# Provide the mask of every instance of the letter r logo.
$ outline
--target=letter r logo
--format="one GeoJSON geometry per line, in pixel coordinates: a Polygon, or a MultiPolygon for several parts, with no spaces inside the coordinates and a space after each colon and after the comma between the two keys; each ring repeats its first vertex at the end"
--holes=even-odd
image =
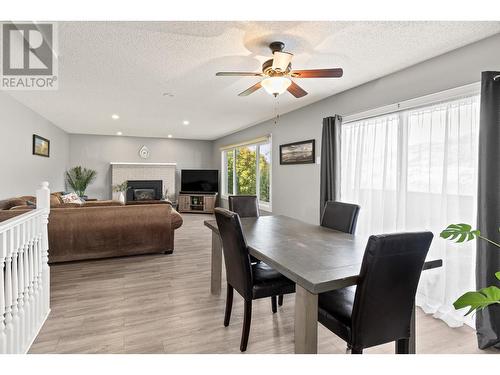
{"type": "Polygon", "coordinates": [[[19,75],[40,76],[53,74],[53,61],[54,57],[53,48],[53,24],[19,24],[7,23],[3,25],[2,33],[3,51],[3,75],[19,75]]]}

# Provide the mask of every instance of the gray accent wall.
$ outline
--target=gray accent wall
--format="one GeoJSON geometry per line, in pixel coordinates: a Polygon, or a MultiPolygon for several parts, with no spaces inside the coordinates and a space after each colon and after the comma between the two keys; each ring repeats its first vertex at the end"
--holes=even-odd
{"type": "Polygon", "coordinates": [[[34,195],[41,181],[49,181],[51,191],[64,191],[64,174],[69,158],[69,135],[46,119],[22,104],[18,102],[5,92],[0,92],[0,200],[15,196],[28,195],[34,195]],[[34,133],[50,140],[50,157],[48,158],[32,154],[32,137],[34,133]]]}
{"type": "Polygon", "coordinates": [[[212,160],[213,141],[206,141],[162,138],[147,138],[119,136],[84,135],[70,134],[70,154],[69,163],[70,167],[78,165],[96,170],[98,174],[96,181],[87,189],[87,195],[92,198],[105,199],[111,199],[111,173],[110,162],[152,162],[177,163],[176,182],[176,193],[180,188],[180,169],[194,169],[213,168],[212,160]],[[139,155],[139,149],[145,145],[150,149],[150,157],[144,161],[139,155]]]}
{"type": "MultiPolygon", "coordinates": [[[[319,223],[320,166],[316,164],[279,166],[279,144],[310,139],[316,139],[316,155],[320,155],[321,144],[322,118],[336,114],[348,115],[461,86],[480,81],[482,70],[497,70],[500,66],[500,33],[491,37],[426,61],[395,73],[346,91],[281,116],[279,123],[275,125],[273,119],[219,139],[214,142],[213,154],[214,166],[221,167],[221,146],[240,142],[268,134],[272,134],[273,150],[272,187],[272,205],[273,213],[287,215],[311,223],[319,223]]],[[[335,79],[323,79],[325,84],[335,85],[335,79]]],[[[306,89],[306,80],[302,80],[306,89]]],[[[251,97],[247,101],[251,106],[251,97]]]]}

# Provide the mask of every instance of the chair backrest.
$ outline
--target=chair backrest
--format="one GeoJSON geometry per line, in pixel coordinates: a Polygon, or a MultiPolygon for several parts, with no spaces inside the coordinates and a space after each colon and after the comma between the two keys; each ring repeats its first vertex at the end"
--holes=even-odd
{"type": "Polygon", "coordinates": [[[413,233],[401,233],[371,236],[368,241],[362,263],[354,301],[352,316],[352,345],[364,348],[373,346],[403,338],[408,338],[410,334],[410,323],[415,295],[422,270],[433,236],[432,232],[417,232],[413,233]]]}
{"type": "Polygon", "coordinates": [[[234,212],[238,214],[241,218],[250,217],[259,217],[259,212],[258,201],[257,196],[253,195],[232,195],[228,197],[229,206],[229,210],[234,212]]]}
{"type": "Polygon", "coordinates": [[[218,228],[222,241],[222,245],[226,269],[226,274],[227,282],[240,294],[246,299],[251,299],[253,283],[251,264],[247,246],[241,226],[241,222],[238,214],[222,208],[215,208],[214,210],[218,228]]]}
{"type": "Polygon", "coordinates": [[[356,229],[357,219],[360,208],[358,205],[334,201],[327,201],[324,208],[321,220],[321,226],[327,227],[336,230],[347,233],[354,234],[356,229]]]}

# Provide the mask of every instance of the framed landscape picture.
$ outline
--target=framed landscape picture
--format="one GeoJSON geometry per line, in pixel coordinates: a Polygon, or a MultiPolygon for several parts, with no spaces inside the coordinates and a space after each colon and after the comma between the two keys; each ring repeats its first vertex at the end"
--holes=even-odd
{"type": "Polygon", "coordinates": [[[35,134],[33,134],[33,154],[41,156],[48,157],[50,156],[50,141],[47,139],[35,134]]]}
{"type": "Polygon", "coordinates": [[[315,140],[309,140],[286,144],[280,145],[280,165],[301,164],[306,164],[315,163],[315,140]]]}

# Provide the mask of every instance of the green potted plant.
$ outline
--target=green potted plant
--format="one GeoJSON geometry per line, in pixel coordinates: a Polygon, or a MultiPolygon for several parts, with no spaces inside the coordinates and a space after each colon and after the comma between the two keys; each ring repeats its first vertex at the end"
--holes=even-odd
{"type": "MultiPolygon", "coordinates": [[[[493,285],[476,291],[471,291],[464,294],[457,299],[453,304],[456,310],[469,307],[467,315],[474,311],[483,309],[491,305],[500,304],[500,288],[493,285]]],[[[500,244],[482,236],[479,230],[472,230],[472,228],[469,224],[465,224],[450,224],[446,229],[441,232],[440,237],[459,243],[466,241],[470,241],[477,238],[481,240],[486,241],[500,249],[500,244]]],[[[495,277],[500,281],[500,271],[495,273],[495,277]]]]}
{"type": "Polygon", "coordinates": [[[75,166],[66,172],[66,181],[70,188],[81,198],[86,199],[85,191],[90,184],[95,181],[97,174],[95,170],[84,168],[80,166],[75,166]]]}
{"type": "Polygon", "coordinates": [[[129,189],[128,182],[129,181],[125,181],[120,184],[117,184],[112,186],[112,190],[114,193],[118,193],[118,201],[119,201],[123,204],[125,204],[126,201],[125,196],[125,192],[129,189]]]}

